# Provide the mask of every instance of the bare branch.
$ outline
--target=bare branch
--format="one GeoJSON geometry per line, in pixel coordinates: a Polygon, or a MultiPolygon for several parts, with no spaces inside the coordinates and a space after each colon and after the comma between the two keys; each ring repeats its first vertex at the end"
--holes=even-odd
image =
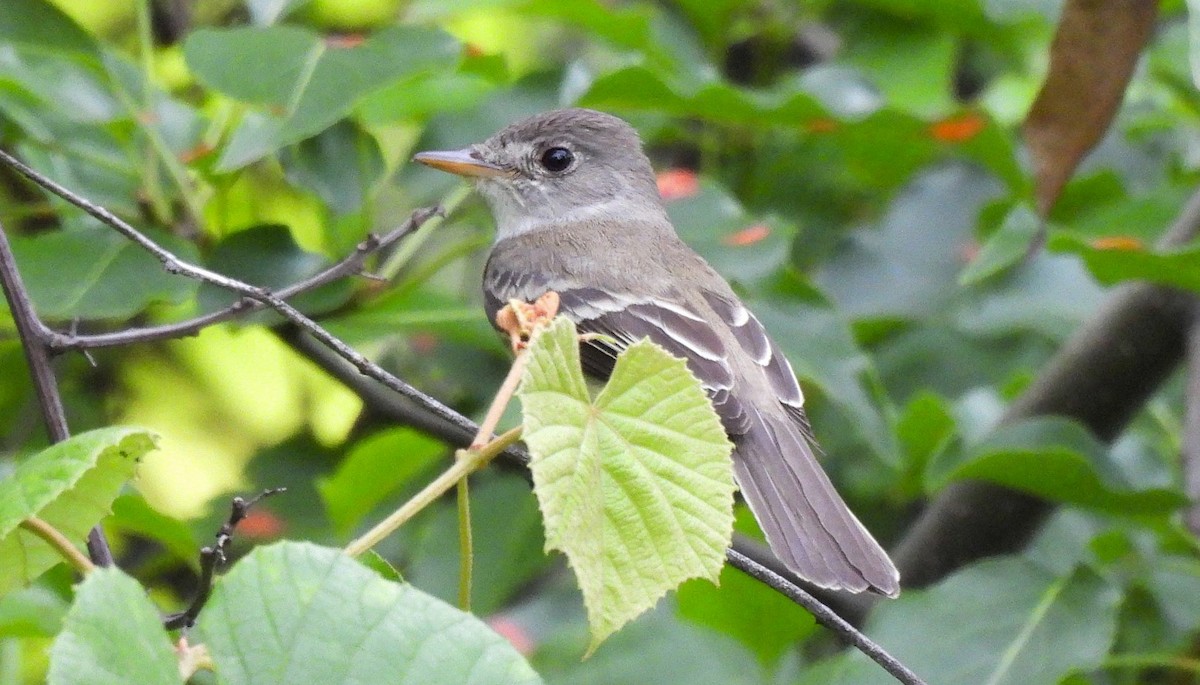
{"type": "MultiPolygon", "coordinates": [[[[1038,374],[1033,383],[1009,407],[1002,422],[1011,423],[1037,416],[1061,416],[1081,422],[1103,441],[1113,441],[1182,360],[1197,303],[1195,294],[1150,284],[1136,283],[1119,287],[1095,316],[1080,327],[1038,374]]],[[[986,482],[966,481],[947,486],[923,511],[897,546],[894,555],[906,588],[924,587],[937,581],[953,571],[980,558],[1017,551],[1031,539],[1055,505],[1031,495],[986,482]]],[[[1158,247],[1168,248],[1185,244],[1200,233],[1200,190],[1193,194],[1158,247]]],[[[863,596],[849,601],[843,612],[860,622],[876,600],[863,596]]]]}
{"type": "Polygon", "coordinates": [[[377,380],[389,389],[422,403],[432,413],[453,422],[459,415],[444,404],[422,393],[412,386],[377,365],[333,335],[267,288],[252,285],[182,260],[106,209],[80,196],[29,167],[0,149],[0,159],[34,182],[80,208],[121,234],[156,257],[168,273],[186,276],[236,293],[269,307],[325,345],[351,364],[361,373],[377,380]]]}
{"type": "MultiPolygon", "coordinates": [[[[36,315],[32,302],[18,271],[15,259],[4,228],[0,225],[0,280],[28,365],[49,438],[53,444],[71,437],[55,374],[51,364],[48,343],[51,332],[36,315]]],[[[95,565],[108,566],[113,564],[112,554],[102,529],[96,525],[89,533],[87,543],[90,558],[95,565]]]]}
{"type": "MultiPolygon", "coordinates": [[[[449,416],[438,413],[431,408],[437,401],[419,392],[414,396],[397,396],[376,380],[358,373],[355,368],[298,328],[289,325],[279,328],[280,336],[295,350],[315,363],[363,399],[366,412],[376,415],[385,420],[410,426],[457,447],[468,447],[478,431],[478,424],[453,410],[449,416]]],[[[515,464],[528,464],[528,455],[521,445],[513,445],[504,450],[503,457],[515,464]]]]}
{"type": "Polygon", "coordinates": [[[5,232],[0,225],[0,279],[34,383],[34,387],[46,424],[47,432],[52,442],[59,442],[71,437],[55,376],[45,342],[52,333],[41,321],[34,312],[32,302],[17,269],[15,258],[5,232]]]}
{"type": "MultiPolygon", "coordinates": [[[[205,327],[262,309],[267,306],[261,301],[244,297],[226,308],[184,321],[152,327],[127,329],[110,333],[87,335],[49,331],[50,346],[56,352],[143,343],[195,335],[205,327]]],[[[345,277],[358,274],[363,270],[366,258],[371,254],[386,249],[419,228],[432,217],[442,214],[440,208],[422,208],[413,212],[406,222],[383,236],[369,235],[346,257],[317,274],[277,291],[275,295],[281,299],[288,299],[345,277]]]]}
{"type": "Polygon", "coordinates": [[[286,488],[272,488],[263,491],[248,501],[239,496],[231,500],[230,515],[215,535],[215,545],[203,547],[200,551],[200,577],[195,596],[187,608],[182,611],[167,615],[163,620],[163,627],[168,630],[172,630],[192,627],[209,598],[211,594],[217,566],[227,562],[226,552],[233,539],[233,534],[238,524],[246,517],[253,506],[262,499],[286,491],[286,488]]]}
{"type": "Polygon", "coordinates": [[[925,685],[923,680],[881,647],[797,585],[735,549],[727,550],[727,558],[730,564],[787,597],[813,614],[817,621],[857,648],[882,667],[898,681],[907,685],[925,685]]]}

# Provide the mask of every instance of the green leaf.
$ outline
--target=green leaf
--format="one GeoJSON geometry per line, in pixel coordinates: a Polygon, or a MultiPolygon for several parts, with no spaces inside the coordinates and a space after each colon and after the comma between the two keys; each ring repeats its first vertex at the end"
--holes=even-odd
{"type": "Polygon", "coordinates": [[[1186,504],[1188,499],[1181,493],[1167,488],[1134,489],[1110,458],[1110,450],[1076,422],[1052,417],[1029,420],[997,429],[982,442],[969,449],[959,463],[932,463],[927,479],[934,491],[957,480],[979,479],[1004,485],[1054,501],[1073,504],[1111,513],[1130,515],[1165,515],[1186,504]]]}
{"type": "MultiPolygon", "coordinates": [[[[485,615],[504,610],[555,561],[543,553],[545,543],[541,513],[527,481],[516,474],[482,473],[473,477],[470,489],[474,567],[471,606],[474,614],[485,615]]],[[[409,579],[425,591],[449,602],[457,599],[461,551],[458,546],[459,516],[454,501],[442,501],[423,516],[418,528],[413,531],[414,543],[406,548],[410,559],[407,569],[409,579]]]]}
{"type": "Polygon", "coordinates": [[[194,568],[198,568],[198,553],[200,546],[192,528],[180,520],[163,514],[151,508],[142,496],[135,494],[118,496],[111,506],[113,514],[108,524],[117,530],[144,536],[159,543],[178,559],[194,568]]]}
{"type": "Polygon", "coordinates": [[[75,600],[65,619],[63,631],[54,642],[50,652],[49,685],[124,685],[130,683],[142,685],[183,685],[173,647],[162,626],[159,612],[138,583],[117,568],[105,567],[91,571],[78,587],[75,600]]]}
{"type": "Polygon", "coordinates": [[[1200,0],[1187,0],[1189,43],[1189,51],[1192,79],[1197,88],[1200,88],[1200,0]]]}
{"type": "Polygon", "coordinates": [[[343,46],[314,32],[291,26],[201,29],[190,34],[183,48],[189,66],[204,84],[243,101],[268,106],[271,114],[247,117],[233,133],[218,162],[219,169],[232,170],[248,164],[282,146],[316,134],[349,113],[362,97],[383,87],[443,67],[451,67],[458,58],[459,44],[442,31],[414,26],[394,26],[378,32],[361,45],[343,46]]]}
{"type": "Polygon", "coordinates": [[[919,482],[928,464],[945,450],[955,435],[956,423],[950,408],[940,396],[926,391],[913,396],[896,421],[895,432],[903,452],[906,467],[905,472],[907,484],[915,491],[920,492],[919,482]]]}
{"type": "MultiPolygon", "coordinates": [[[[1086,568],[1060,577],[1018,557],[984,561],[955,574],[929,590],[907,592],[898,599],[878,605],[865,631],[885,649],[929,683],[985,683],[989,685],[1025,685],[1031,683],[1054,683],[1071,671],[1092,669],[1100,665],[1114,639],[1121,591],[1086,568]]],[[[872,685],[896,682],[889,675],[857,651],[844,658],[845,665],[836,678],[824,681],[836,685],[872,685]]]]}
{"type": "Polygon", "coordinates": [[[93,39],[77,24],[54,4],[40,0],[5,0],[4,12],[0,12],[0,44],[7,44],[31,47],[49,51],[76,52],[99,58],[99,51],[93,39]]]}
{"type": "Polygon", "coordinates": [[[1101,283],[1109,285],[1128,280],[1143,280],[1148,282],[1200,292],[1200,245],[1159,251],[1147,250],[1138,239],[1127,239],[1118,237],[1089,240],[1069,233],[1055,233],[1050,236],[1048,248],[1053,251],[1077,254],[1081,256],[1088,269],[1101,283]]]}
{"type": "MultiPolygon", "coordinates": [[[[936,319],[943,316],[961,290],[956,281],[961,262],[960,245],[971,236],[977,214],[998,192],[998,183],[979,170],[958,165],[947,165],[921,173],[896,197],[876,224],[854,232],[838,251],[814,275],[814,280],[847,315],[858,318],[936,319]]],[[[889,149],[876,152],[886,160],[892,155],[889,149]]]]}
{"type": "Polygon", "coordinates": [[[9,477],[0,483],[0,597],[18,586],[29,582],[62,560],[58,553],[40,538],[18,526],[29,517],[38,517],[81,546],[89,529],[108,513],[109,506],[124,484],[134,473],[138,460],[155,447],[156,436],[144,430],[125,427],[111,427],[80,434],[50,447],[22,462],[9,477]]]}
{"type": "Polygon", "coordinates": [[[29,237],[17,236],[12,241],[19,268],[39,314],[49,320],[126,318],[140,312],[153,303],[181,303],[195,291],[198,285],[194,280],[166,273],[156,259],[123,237],[107,231],[56,231],[29,237]]]}
{"type": "Polygon", "coordinates": [[[676,619],[669,607],[661,605],[612,637],[603,648],[584,662],[579,659],[579,636],[573,635],[568,625],[552,631],[550,639],[539,645],[537,653],[539,669],[548,682],[565,685],[765,685],[769,683],[787,683],[787,679],[773,679],[750,651],[730,637],[707,628],[676,619]]]}
{"type": "Polygon", "coordinates": [[[51,637],[59,633],[62,627],[63,618],[67,610],[67,603],[57,594],[48,588],[40,585],[32,585],[0,598],[0,638],[19,637],[51,637]]]}
{"type": "Polygon", "coordinates": [[[692,116],[715,122],[744,125],[780,125],[805,126],[827,116],[825,110],[812,95],[801,92],[785,92],[766,94],[741,89],[719,82],[711,82],[697,87],[665,81],[657,72],[645,67],[633,65],[598,78],[581,98],[579,105],[604,109],[646,110],[678,116],[692,116]]]}
{"type": "Polygon", "coordinates": [[[251,18],[252,23],[256,25],[272,25],[286,18],[292,13],[309,2],[311,0],[246,0],[245,4],[251,18]]]}
{"type": "Polygon", "coordinates": [[[284,150],[281,159],[286,176],[291,183],[310,189],[337,215],[346,215],[359,211],[370,194],[375,183],[384,171],[384,164],[378,145],[374,139],[348,121],[342,121],[317,135],[284,150]]]}
{"type": "Polygon", "coordinates": [[[366,302],[343,314],[329,319],[327,326],[332,333],[342,338],[352,345],[370,344],[377,340],[402,335],[428,333],[480,349],[500,349],[495,332],[478,306],[467,306],[461,301],[423,284],[416,288],[394,289],[366,302]]]}
{"type": "Polygon", "coordinates": [[[304,543],[281,543],[257,548],[221,579],[199,622],[222,684],[233,685],[280,683],[364,684],[369,683],[456,683],[486,685],[531,684],[542,682],[512,646],[477,619],[407,585],[391,582],[337,550],[304,543]]]}
{"type": "MultiPolygon", "coordinates": [[[[330,260],[322,255],[306,251],[298,245],[288,228],[278,225],[260,225],[234,233],[217,244],[206,261],[206,266],[215,271],[252,284],[274,289],[284,288],[312,276],[330,265],[330,260]]],[[[337,308],[349,299],[353,290],[353,284],[349,279],[343,278],[290,299],[292,305],[305,312],[322,312],[337,308]]],[[[199,288],[198,298],[204,310],[214,310],[231,304],[240,297],[208,283],[199,288]]],[[[255,317],[240,317],[240,322],[277,319],[277,315],[271,312],[264,312],[255,317]]]]}
{"type": "Polygon", "coordinates": [[[746,212],[737,199],[721,186],[704,180],[699,192],[692,196],[668,202],[667,208],[673,224],[691,247],[699,253],[727,279],[744,283],[753,283],[775,272],[787,262],[792,241],[796,233],[795,226],[775,219],[760,219],[746,212]]]}
{"type": "Polygon", "coordinates": [[[358,442],[341,462],[333,475],[318,480],[317,487],[331,521],[340,533],[346,534],[379,504],[415,477],[429,468],[447,451],[444,444],[407,428],[397,428],[378,433],[358,442]]]}
{"type": "Polygon", "coordinates": [[[884,95],[888,103],[903,110],[922,116],[944,115],[955,107],[952,89],[953,71],[958,61],[959,41],[957,36],[909,22],[888,22],[876,21],[869,40],[855,41],[845,55],[844,61],[862,68],[884,95]],[[896,59],[901,53],[905,59],[896,59]]]}
{"type": "Polygon", "coordinates": [[[1039,232],[1041,223],[1037,216],[1029,207],[1018,205],[1011,210],[1000,227],[988,238],[977,255],[959,275],[959,283],[964,286],[973,285],[985,280],[1005,270],[1021,261],[1029,253],[1031,244],[1039,232]]]}
{"type": "Polygon", "coordinates": [[[700,580],[689,581],[679,588],[677,599],[679,615],[695,623],[709,627],[732,636],[754,653],[764,665],[769,666],[777,662],[784,653],[798,642],[816,631],[816,624],[812,615],[776,591],[727,564],[721,572],[719,587],[700,580]],[[764,625],[769,625],[771,630],[763,630],[764,625]]]}
{"type": "Polygon", "coordinates": [[[583,591],[592,637],[589,654],[612,632],[653,605],[665,593],[693,576],[717,581],[732,532],[733,481],[730,443],[707,397],[684,363],[645,339],[630,346],[618,358],[610,380],[594,401],[589,395],[581,369],[575,324],[560,318],[536,334],[529,348],[529,364],[518,393],[524,414],[524,440],[529,447],[534,485],[546,526],[547,548],[565,552],[583,591]]]}

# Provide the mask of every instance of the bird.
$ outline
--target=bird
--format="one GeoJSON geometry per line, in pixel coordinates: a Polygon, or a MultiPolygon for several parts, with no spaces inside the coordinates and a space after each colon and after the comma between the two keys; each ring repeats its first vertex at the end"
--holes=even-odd
{"type": "Polygon", "coordinates": [[[654,171],[636,129],[619,117],[590,109],[570,108],[544,112],[510,124],[485,140],[458,150],[420,152],[413,161],[470,179],[493,215],[496,232],[483,272],[484,304],[489,321],[511,300],[532,301],[552,290],[559,295],[559,312],[573,320],[581,335],[581,364],[586,375],[601,380],[610,375],[620,351],[645,337],[681,359],[701,382],[732,444],[735,481],[775,555],[800,578],[822,588],[897,596],[900,590],[899,573],[887,554],[846,505],[817,461],[819,450],[803,407],[803,394],[789,361],[725,279],[679,237],[661,200],[654,171]]]}

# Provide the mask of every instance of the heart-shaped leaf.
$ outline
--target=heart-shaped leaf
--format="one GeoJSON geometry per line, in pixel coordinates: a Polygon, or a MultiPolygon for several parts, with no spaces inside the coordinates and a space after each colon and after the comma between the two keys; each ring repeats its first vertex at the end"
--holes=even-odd
{"type": "Polygon", "coordinates": [[[684,363],[647,340],[634,343],[619,356],[608,384],[593,401],[581,370],[576,330],[572,321],[562,317],[536,334],[529,348],[529,364],[519,392],[524,416],[524,438],[530,450],[534,487],[545,520],[547,548],[565,552],[582,589],[592,634],[589,653],[614,631],[655,604],[662,595],[689,578],[702,577],[716,582],[732,535],[734,486],[730,456],[732,448],[706,394],[684,363]]]}

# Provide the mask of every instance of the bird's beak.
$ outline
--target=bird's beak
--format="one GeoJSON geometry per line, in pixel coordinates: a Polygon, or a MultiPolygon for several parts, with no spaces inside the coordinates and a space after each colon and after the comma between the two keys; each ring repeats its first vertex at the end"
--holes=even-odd
{"type": "Polygon", "coordinates": [[[508,175],[508,171],[501,167],[484,161],[473,155],[470,147],[461,150],[449,151],[429,151],[416,154],[412,160],[440,170],[466,177],[492,177],[508,175]]]}

